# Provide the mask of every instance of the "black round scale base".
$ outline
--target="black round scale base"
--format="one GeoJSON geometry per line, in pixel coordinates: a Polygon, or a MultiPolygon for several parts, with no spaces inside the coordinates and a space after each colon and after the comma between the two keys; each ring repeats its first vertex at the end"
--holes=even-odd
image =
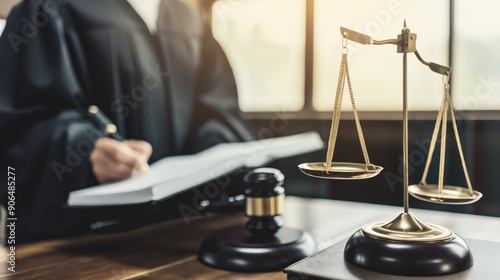
{"type": "Polygon", "coordinates": [[[277,271],[282,270],[289,265],[306,257],[316,252],[316,245],[314,240],[311,235],[303,231],[284,227],[279,230],[272,238],[260,239],[254,237],[248,232],[244,226],[238,226],[225,229],[215,233],[205,239],[199,250],[198,257],[201,262],[213,267],[231,271],[242,272],[258,272],[277,271]]]}
{"type": "Polygon", "coordinates": [[[449,240],[434,243],[404,242],[391,241],[372,238],[364,234],[362,230],[357,230],[346,243],[344,254],[344,258],[349,262],[369,270],[387,274],[410,276],[431,276],[455,273],[468,269],[473,265],[473,259],[469,248],[463,239],[456,235],[449,240]]]}

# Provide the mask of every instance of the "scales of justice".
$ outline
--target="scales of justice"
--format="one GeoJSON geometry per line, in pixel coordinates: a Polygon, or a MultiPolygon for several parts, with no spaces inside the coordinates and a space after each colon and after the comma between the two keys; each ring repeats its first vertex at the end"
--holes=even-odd
{"type": "Polygon", "coordinates": [[[351,263],[369,270],[390,274],[414,276],[426,276],[456,273],[467,269],[473,265],[473,259],[469,248],[465,241],[449,229],[438,225],[423,222],[409,212],[409,195],[428,202],[446,204],[467,204],[475,202],[481,198],[482,194],[472,188],[464,158],[449,89],[450,68],[426,61],[421,57],[416,48],[416,34],[410,32],[405,20],[401,34],[395,39],[375,40],[366,35],[341,27],[342,43],[343,50],[326,158],[325,162],[305,163],[299,165],[300,170],[309,176],[326,179],[354,180],[371,178],[379,174],[383,168],[370,162],[354,98],[347,61],[347,40],[366,45],[382,45],[391,44],[397,46],[397,53],[402,53],[403,57],[403,178],[404,190],[404,211],[391,221],[374,222],[363,226],[348,239],[344,251],[344,259],[351,263]],[[409,185],[408,156],[408,115],[407,98],[408,90],[407,53],[414,53],[419,61],[435,72],[443,76],[443,93],[441,106],[438,112],[425,167],[421,181],[417,184],[409,185]],[[365,163],[337,162],[333,161],[335,147],[339,126],[341,106],[346,79],[358,135],[365,163]],[[467,187],[444,185],[444,171],[448,115],[450,116],[467,186],[467,187]],[[426,177],[440,133],[440,147],[438,184],[427,184],[426,177]]]}

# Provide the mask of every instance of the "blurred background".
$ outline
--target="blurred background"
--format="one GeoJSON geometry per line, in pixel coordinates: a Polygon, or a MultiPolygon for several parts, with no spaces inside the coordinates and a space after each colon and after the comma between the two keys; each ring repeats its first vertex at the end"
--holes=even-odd
{"type": "MultiPolygon", "coordinates": [[[[410,199],[410,207],[422,208],[496,216],[500,216],[500,190],[495,178],[499,170],[500,146],[500,59],[496,48],[500,45],[500,19],[496,14],[500,7],[498,2],[491,0],[466,1],[462,0],[431,1],[391,0],[184,0],[201,12],[228,56],[238,84],[240,107],[254,126],[258,139],[317,130],[327,142],[342,50],[339,27],[343,26],[366,34],[376,39],[391,39],[400,34],[405,18],[412,33],[417,33],[417,49],[425,60],[452,67],[451,91],[466,161],[474,188],[485,195],[478,203],[465,206],[451,206],[431,204],[410,199]]],[[[395,46],[363,46],[348,42],[349,68],[355,96],[371,161],[375,164],[384,167],[384,171],[373,179],[358,181],[333,181],[316,179],[303,175],[296,166],[303,162],[325,161],[325,150],[306,155],[275,161],[270,165],[281,170],[286,176],[285,187],[289,195],[327,198],[393,205],[403,205],[402,177],[402,59],[395,46]]],[[[418,183],[424,168],[430,141],[442,95],[443,86],[442,77],[432,72],[410,53],[408,61],[410,122],[409,133],[409,160],[410,184],[418,183]]],[[[345,99],[334,161],[363,162],[349,101],[345,99]]],[[[446,156],[445,184],[462,186],[466,185],[453,133],[450,128],[446,156]]],[[[17,0],[0,0],[0,34],[10,9],[17,0]]],[[[427,182],[437,183],[438,159],[436,154],[427,182]]]]}

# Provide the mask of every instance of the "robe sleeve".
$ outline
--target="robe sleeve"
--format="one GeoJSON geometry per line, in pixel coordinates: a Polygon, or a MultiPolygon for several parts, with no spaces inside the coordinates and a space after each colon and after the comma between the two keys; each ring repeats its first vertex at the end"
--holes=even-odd
{"type": "MultiPolygon", "coordinates": [[[[61,15],[63,9],[55,10],[42,4],[51,1],[24,1],[11,12],[0,41],[0,99],[1,163],[2,169],[9,167],[15,168],[16,187],[15,192],[16,242],[22,242],[68,234],[80,224],[80,215],[78,210],[64,209],[69,191],[96,183],[90,168],[88,156],[93,147],[94,140],[101,136],[97,129],[87,118],[84,111],[88,99],[84,95],[84,78],[77,74],[85,71],[77,39],[63,22],[61,15]]],[[[3,184],[0,198],[3,205],[7,203],[7,187],[3,184]]],[[[7,172],[2,172],[2,178],[7,172]]]]}
{"type": "Polygon", "coordinates": [[[219,44],[213,37],[211,32],[207,26],[203,37],[201,64],[197,90],[197,100],[195,112],[195,122],[192,139],[194,139],[193,146],[195,150],[201,150],[216,144],[224,142],[234,142],[249,141],[254,138],[252,128],[244,118],[239,108],[237,90],[235,79],[232,70],[225,54],[219,44]]]}

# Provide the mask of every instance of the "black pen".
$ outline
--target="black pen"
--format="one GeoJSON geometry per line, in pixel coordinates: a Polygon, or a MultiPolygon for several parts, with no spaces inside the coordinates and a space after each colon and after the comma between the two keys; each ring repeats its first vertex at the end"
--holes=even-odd
{"type": "MultiPolygon", "coordinates": [[[[88,109],[88,113],[89,115],[99,127],[99,128],[104,134],[106,136],[121,142],[125,141],[125,138],[117,131],[117,127],[109,120],[105,114],[101,112],[97,106],[91,105],[88,109]]],[[[138,168],[138,173],[145,173],[149,171],[149,166],[146,162],[138,168]]]]}

